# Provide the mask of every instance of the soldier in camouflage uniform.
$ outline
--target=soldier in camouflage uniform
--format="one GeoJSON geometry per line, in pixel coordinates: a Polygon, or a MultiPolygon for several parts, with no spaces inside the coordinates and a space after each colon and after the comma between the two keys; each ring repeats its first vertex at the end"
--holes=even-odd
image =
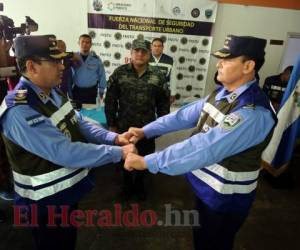
{"type": "MultiPolygon", "coordinates": [[[[105,102],[105,113],[110,130],[115,131],[126,131],[131,127],[140,127],[149,123],[159,117],[169,113],[169,91],[166,78],[158,69],[148,64],[150,57],[150,42],[136,39],[132,42],[131,63],[123,65],[117,68],[109,78],[105,102]]],[[[137,172],[131,173],[124,170],[124,178],[123,195],[127,201],[134,193],[139,200],[145,200],[145,195],[143,181],[145,172],[137,172]]],[[[155,148],[155,144],[154,139],[146,139],[139,142],[137,146],[140,155],[145,155],[154,152],[155,148]]]]}

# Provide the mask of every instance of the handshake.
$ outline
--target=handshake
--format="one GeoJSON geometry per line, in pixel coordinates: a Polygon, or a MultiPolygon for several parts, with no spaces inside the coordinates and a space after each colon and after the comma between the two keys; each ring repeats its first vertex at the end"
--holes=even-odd
{"type": "MultiPolygon", "coordinates": [[[[126,133],[120,134],[116,137],[115,144],[118,145],[122,146],[122,157],[125,161],[124,166],[125,169],[129,171],[138,170],[143,170],[147,169],[147,166],[144,160],[144,157],[138,155],[138,152],[134,144],[135,144],[144,137],[144,133],[142,128],[130,128],[126,133]]],[[[117,131],[115,129],[111,129],[109,130],[113,130],[117,131]]]]}

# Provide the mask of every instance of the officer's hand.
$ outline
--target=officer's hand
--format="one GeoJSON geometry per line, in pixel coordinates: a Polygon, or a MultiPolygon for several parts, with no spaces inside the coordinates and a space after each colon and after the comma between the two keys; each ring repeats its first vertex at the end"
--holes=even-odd
{"type": "Polygon", "coordinates": [[[122,159],[126,159],[127,155],[130,153],[136,153],[136,154],[138,153],[136,147],[135,148],[134,144],[129,144],[127,145],[126,145],[122,147],[122,159]]]}
{"type": "Polygon", "coordinates": [[[138,155],[133,153],[129,153],[125,159],[124,168],[129,171],[136,170],[143,170],[147,169],[147,166],[145,162],[144,157],[138,155]]]}
{"type": "Polygon", "coordinates": [[[132,134],[132,136],[129,141],[132,143],[136,144],[137,142],[143,138],[144,138],[144,132],[142,128],[138,128],[133,127],[129,128],[128,132],[132,134]]]}
{"type": "Polygon", "coordinates": [[[130,143],[129,140],[132,136],[132,134],[128,132],[124,132],[126,133],[120,134],[118,135],[115,140],[115,145],[119,145],[120,146],[126,145],[130,143]]]}

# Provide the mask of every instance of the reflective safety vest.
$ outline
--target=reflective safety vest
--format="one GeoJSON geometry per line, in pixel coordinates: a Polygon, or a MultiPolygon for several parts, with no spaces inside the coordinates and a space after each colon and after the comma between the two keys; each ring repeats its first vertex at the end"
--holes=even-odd
{"type": "MultiPolygon", "coordinates": [[[[230,212],[247,213],[252,203],[255,196],[255,191],[260,169],[260,159],[261,153],[266,145],[267,139],[265,141],[257,145],[235,155],[229,157],[215,164],[190,172],[186,175],[197,197],[214,210],[222,212],[230,212]]],[[[257,84],[252,84],[247,90],[230,103],[224,98],[215,105],[215,98],[220,89],[218,89],[211,94],[203,107],[196,130],[193,134],[200,133],[205,133],[211,128],[216,126],[224,119],[226,115],[242,108],[253,108],[256,106],[261,106],[273,112],[268,99],[257,84]]],[[[274,120],[276,120],[274,113],[274,120]]],[[[270,137],[270,132],[268,137],[270,137]]]]}
{"type": "Polygon", "coordinates": [[[161,54],[161,56],[157,62],[157,59],[152,55],[149,62],[149,63],[151,66],[155,66],[159,68],[159,69],[165,76],[168,82],[170,81],[170,75],[173,65],[173,61],[172,57],[169,56],[165,54],[161,54]]]}
{"type": "MultiPolygon", "coordinates": [[[[2,134],[3,140],[5,144],[7,155],[12,168],[15,185],[16,198],[15,200],[16,204],[29,204],[36,203],[46,205],[62,205],[70,205],[75,203],[94,186],[93,181],[89,175],[89,169],[84,168],[80,169],[69,168],[55,164],[32,153],[21,147],[8,139],[2,134]]],[[[40,114],[35,117],[31,117],[28,123],[37,124],[41,120],[46,118],[50,119],[51,123],[56,127],[67,137],[66,139],[74,142],[78,141],[85,142],[84,138],[81,134],[74,109],[69,101],[58,88],[54,90],[62,97],[62,104],[60,108],[56,107],[51,101],[45,103],[41,100],[46,97],[43,94],[37,95],[25,81],[21,81],[13,92],[7,95],[1,106],[2,108],[0,118],[5,114],[7,110],[17,105],[28,105],[40,114]]]]}

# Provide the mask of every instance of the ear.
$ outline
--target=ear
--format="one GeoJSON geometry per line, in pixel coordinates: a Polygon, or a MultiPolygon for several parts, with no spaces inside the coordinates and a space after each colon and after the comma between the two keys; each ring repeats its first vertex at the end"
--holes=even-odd
{"type": "Polygon", "coordinates": [[[35,74],[37,71],[36,62],[35,64],[32,60],[28,60],[26,61],[26,65],[27,73],[30,74],[35,74]]]}
{"type": "Polygon", "coordinates": [[[244,68],[243,70],[245,74],[248,74],[254,71],[255,67],[255,62],[252,60],[247,60],[244,64],[244,68]]]}

